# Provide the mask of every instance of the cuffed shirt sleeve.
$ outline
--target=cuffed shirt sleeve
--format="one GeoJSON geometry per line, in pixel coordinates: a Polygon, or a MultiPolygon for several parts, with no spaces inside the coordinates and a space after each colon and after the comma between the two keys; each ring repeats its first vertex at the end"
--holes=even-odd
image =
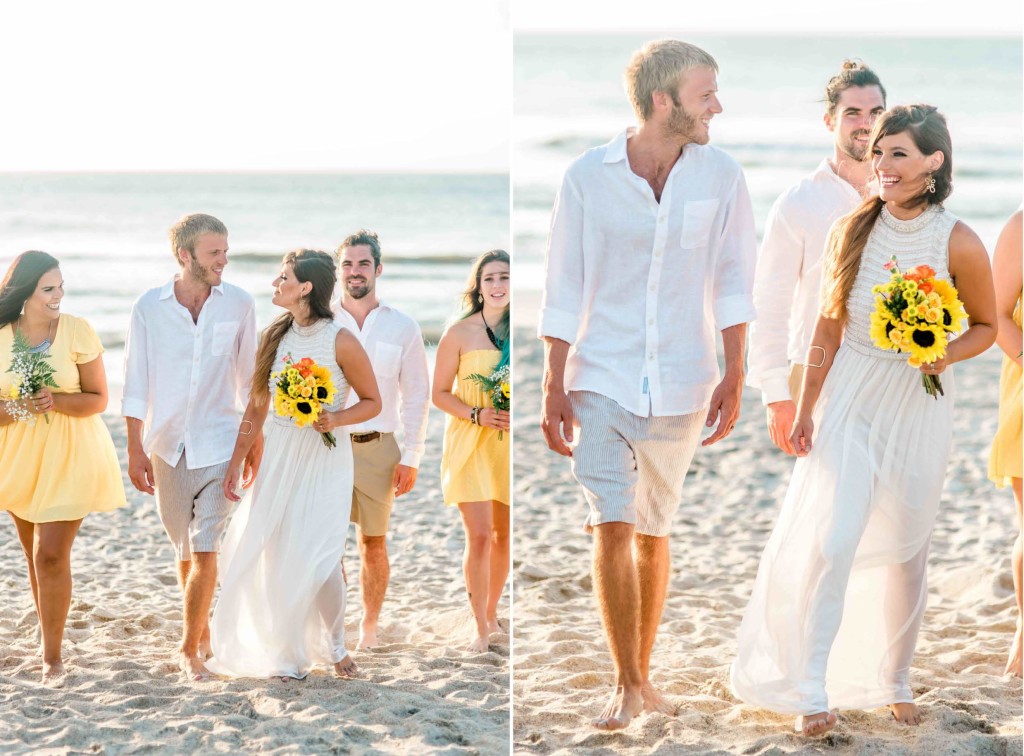
{"type": "Polygon", "coordinates": [[[403,430],[403,440],[400,464],[414,468],[418,468],[424,452],[430,399],[430,384],[428,362],[420,328],[414,324],[406,336],[403,346],[399,377],[400,407],[400,417],[403,430]]]}
{"type": "Polygon", "coordinates": [[[716,329],[720,331],[735,325],[752,321],[756,313],[753,302],[752,293],[756,256],[756,236],[751,202],[742,172],[740,170],[733,192],[727,200],[717,258],[714,271],[713,308],[716,329]]]}
{"type": "Polygon", "coordinates": [[[132,309],[125,345],[124,362],[124,384],[122,402],[122,416],[135,418],[145,421],[149,402],[149,382],[146,326],[140,302],[136,302],[132,309]]]}
{"type": "Polygon", "coordinates": [[[582,300],[584,256],[583,252],[584,209],[581,195],[573,183],[571,175],[566,173],[554,207],[546,257],[544,291],[538,329],[538,336],[556,338],[572,344],[576,341],[579,325],[579,316],[582,300]]]}
{"type": "Polygon", "coordinates": [[[764,405],[792,399],[788,383],[789,367],[788,348],[790,319],[795,292],[802,272],[804,253],[804,239],[793,228],[786,218],[785,197],[781,197],[774,205],[769,215],[755,273],[754,296],[757,318],[751,327],[748,384],[761,390],[764,405]]]}

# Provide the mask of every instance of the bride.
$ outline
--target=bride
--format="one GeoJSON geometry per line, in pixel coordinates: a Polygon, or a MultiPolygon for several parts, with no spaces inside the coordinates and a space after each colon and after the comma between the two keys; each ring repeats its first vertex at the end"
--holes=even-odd
{"type": "Polygon", "coordinates": [[[807,735],[821,735],[837,723],[831,707],[868,709],[888,705],[897,721],[915,726],[921,720],[909,683],[909,669],[925,607],[927,554],[951,446],[954,380],[949,367],[984,351],[994,342],[996,314],[988,254],[975,233],[941,206],[951,190],[952,148],[945,120],[932,106],[897,106],[878,118],[869,144],[881,193],[835,223],[827,251],[822,304],[813,338],[791,439],[799,457],[775,528],[762,556],[754,588],[739,631],[737,657],[731,669],[732,690],[742,701],[781,713],[798,714],[797,730],[807,735]],[[873,286],[890,280],[884,266],[894,254],[902,271],[923,264],[934,268],[937,279],[953,280],[969,316],[969,328],[949,344],[945,357],[912,369],[905,355],[875,348],[869,333],[869,316],[874,307],[873,286]],[[921,374],[941,376],[946,395],[933,399],[922,387],[921,374]]]}
{"type": "Polygon", "coordinates": [[[263,459],[250,491],[231,520],[222,549],[223,578],[220,596],[211,623],[213,658],[206,664],[211,671],[230,676],[303,678],[315,663],[332,664],[337,675],[348,678],[358,672],[344,645],[345,584],[341,566],[349,517],[354,470],[348,433],[337,433],[337,448],[325,447],[320,434],[377,416],[382,405],[370,361],[355,336],[335,323],[330,304],[336,279],[335,260],[323,251],[302,250],[286,253],[279,276],[274,280],[273,303],[288,310],[264,330],[258,351],[251,392],[224,483],[224,495],[237,502],[240,465],[268,417],[272,374],[283,367],[285,354],[297,362],[307,356],[330,371],[337,395],[312,427],[297,427],[291,419],[270,413],[263,459]],[[344,410],[350,385],[361,401],[344,410]]]}

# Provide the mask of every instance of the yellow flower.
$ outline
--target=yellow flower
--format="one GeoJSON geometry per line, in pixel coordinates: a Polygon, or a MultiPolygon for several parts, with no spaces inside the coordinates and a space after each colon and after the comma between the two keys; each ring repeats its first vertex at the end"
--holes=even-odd
{"type": "Polygon", "coordinates": [[[944,307],[949,308],[958,301],[958,293],[955,287],[949,281],[936,278],[932,281],[933,293],[938,294],[944,307]]]}
{"type": "Polygon", "coordinates": [[[928,308],[925,313],[925,318],[928,323],[933,324],[940,324],[942,320],[942,310],[938,308],[928,308]]]}
{"type": "Polygon", "coordinates": [[[889,333],[889,337],[892,347],[896,351],[905,350],[906,348],[907,327],[902,323],[896,323],[893,328],[889,333]]]}
{"type": "Polygon", "coordinates": [[[958,333],[962,328],[965,320],[967,320],[968,316],[962,303],[958,300],[951,306],[943,306],[941,310],[942,316],[940,323],[947,332],[958,333]]]}
{"type": "Polygon", "coordinates": [[[912,281],[904,281],[903,286],[906,298],[909,300],[918,292],[918,286],[916,282],[912,281]]]}
{"type": "Polygon", "coordinates": [[[924,323],[919,323],[908,328],[905,342],[911,355],[909,362],[913,367],[918,367],[923,363],[931,363],[940,358],[944,357],[948,339],[945,331],[941,326],[924,323]]]}
{"type": "Polygon", "coordinates": [[[293,368],[289,368],[285,373],[290,383],[298,383],[301,379],[301,375],[297,369],[293,368]]]}
{"type": "Polygon", "coordinates": [[[299,394],[299,388],[296,384],[292,384],[288,386],[287,392],[290,397],[294,398],[298,398],[299,394]]]}
{"type": "Polygon", "coordinates": [[[313,393],[313,389],[308,386],[303,385],[299,390],[301,397],[307,399],[311,397],[313,393]]]}
{"type": "Polygon", "coordinates": [[[918,311],[917,307],[913,305],[910,305],[903,310],[901,317],[904,322],[910,324],[914,323],[918,315],[918,311]]]}
{"type": "Polygon", "coordinates": [[[501,385],[501,392],[504,397],[509,398],[511,393],[511,388],[509,383],[503,382],[501,385]]]}
{"type": "Polygon", "coordinates": [[[297,427],[305,427],[315,422],[318,418],[320,407],[319,403],[299,399],[294,404],[294,410],[291,415],[297,427]]]}
{"type": "Polygon", "coordinates": [[[882,349],[889,350],[895,348],[889,336],[895,325],[888,312],[877,310],[871,313],[870,318],[871,323],[870,330],[870,335],[874,345],[882,349]]]}

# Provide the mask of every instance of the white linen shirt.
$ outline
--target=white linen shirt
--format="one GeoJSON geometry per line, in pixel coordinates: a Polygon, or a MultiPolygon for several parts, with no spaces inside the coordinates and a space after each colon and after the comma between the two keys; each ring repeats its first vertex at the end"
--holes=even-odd
{"type": "Polygon", "coordinates": [[[548,243],[545,284],[538,334],[571,343],[564,381],[566,390],[589,390],[609,397],[635,416],[688,414],[706,406],[720,377],[716,355],[716,331],[750,321],[755,315],[751,294],[756,254],[756,237],[750,200],[740,165],[722,150],[689,143],[667,177],[660,204],[648,183],[630,170],[626,147],[631,128],[607,144],[584,152],[567,170],[556,201],[548,243]]]}
{"type": "Polygon", "coordinates": [[[147,455],[155,454],[174,468],[185,450],[188,470],[206,467],[230,460],[239,426],[238,406],[247,404],[257,345],[254,298],[245,290],[225,282],[213,288],[195,324],[188,309],[175,299],[173,278],[168,284],[145,291],[133,305],[125,347],[122,415],[145,421],[143,447],[147,455]]]}
{"type": "MultiPolygon", "coordinates": [[[[424,452],[430,396],[430,382],[427,358],[420,328],[414,319],[382,302],[367,315],[361,330],[357,324],[355,318],[338,303],[335,308],[336,316],[341,324],[355,334],[370,358],[382,400],[382,410],[377,416],[365,422],[345,428],[350,433],[366,433],[371,432],[394,433],[401,427],[403,431],[400,464],[417,469],[424,452]]],[[[352,392],[349,397],[348,407],[359,400],[352,392]]]]}
{"type": "Polygon", "coordinates": [[[818,315],[823,258],[830,228],[837,219],[855,209],[862,199],[854,187],[834,173],[826,158],[813,173],[780,195],[769,212],[755,275],[754,296],[757,318],[751,327],[748,357],[748,384],[761,390],[763,405],[791,399],[788,383],[790,363],[804,364],[818,315]]]}

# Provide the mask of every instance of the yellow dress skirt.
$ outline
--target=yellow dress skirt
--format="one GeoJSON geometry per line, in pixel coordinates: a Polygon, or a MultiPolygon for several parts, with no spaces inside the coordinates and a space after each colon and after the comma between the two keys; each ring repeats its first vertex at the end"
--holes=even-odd
{"type": "MultiPolygon", "coordinates": [[[[31,424],[19,421],[0,426],[0,508],[11,512],[20,519],[35,523],[78,520],[91,512],[112,510],[127,504],[118,460],[110,433],[99,415],[73,417],[57,412],[49,412],[49,423],[39,414],[31,424]]],[[[91,362],[104,351],[99,339],[89,322],[77,317],[61,314],[47,361],[55,370],[54,379],[59,387],[50,389],[54,394],[82,392],[77,365],[91,362]]],[[[9,397],[14,375],[5,371],[11,366],[14,334],[12,325],[0,327],[0,396],[9,397]]]]}
{"type": "MultiPolygon", "coordinates": [[[[494,500],[509,506],[510,500],[510,461],[511,433],[505,430],[500,440],[497,429],[478,426],[470,421],[447,415],[441,467],[442,487],[445,504],[452,505],[460,503],[494,500]]],[[[494,407],[490,397],[477,382],[468,378],[471,374],[491,375],[500,359],[500,351],[492,349],[477,349],[461,354],[454,394],[459,400],[471,407],[494,407]]]]}
{"type": "MultiPolygon", "coordinates": [[[[989,466],[989,477],[1000,489],[1010,483],[1010,479],[1024,477],[1022,454],[1022,417],[1024,410],[1022,403],[1022,369],[1008,357],[1004,356],[1000,381],[999,421],[996,433],[993,440],[989,466]]],[[[1021,327],[1021,302],[1019,298],[1013,316],[1015,324],[1021,327]]]]}

